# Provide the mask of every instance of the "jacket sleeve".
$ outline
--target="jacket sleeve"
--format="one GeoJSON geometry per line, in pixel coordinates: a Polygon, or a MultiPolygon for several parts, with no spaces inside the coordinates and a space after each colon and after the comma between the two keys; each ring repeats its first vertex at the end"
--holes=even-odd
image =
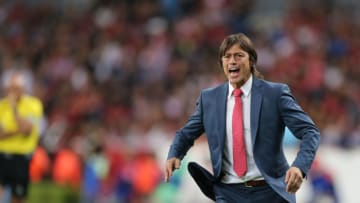
{"type": "Polygon", "coordinates": [[[299,151],[292,165],[298,167],[306,175],[308,172],[314,159],[317,150],[320,142],[320,132],[311,119],[301,108],[296,101],[293,95],[292,95],[288,86],[284,85],[281,89],[279,100],[279,107],[281,114],[282,119],[285,124],[296,137],[301,140],[300,147],[299,151]]]}
{"type": "Polygon", "coordinates": [[[187,152],[194,143],[194,142],[198,137],[204,133],[204,129],[202,115],[202,97],[201,93],[198,99],[197,98],[196,109],[194,113],[193,113],[184,126],[180,130],[176,132],[174,139],[169,151],[168,155],[168,159],[173,158],[171,157],[176,157],[180,159],[183,159],[187,152]]]}

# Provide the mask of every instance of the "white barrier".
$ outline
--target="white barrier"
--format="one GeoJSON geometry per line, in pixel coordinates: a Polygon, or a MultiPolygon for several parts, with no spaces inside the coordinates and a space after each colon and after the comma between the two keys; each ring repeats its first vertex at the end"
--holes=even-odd
{"type": "MultiPolygon", "coordinates": [[[[339,203],[360,203],[360,195],[358,194],[359,190],[360,174],[359,172],[360,168],[360,148],[353,149],[349,150],[342,149],[330,146],[321,145],[317,154],[317,158],[323,168],[330,172],[334,180],[335,185],[339,200],[339,203]]],[[[303,186],[300,190],[297,195],[298,201],[300,203],[307,203],[311,195],[312,191],[310,187],[309,181],[305,181],[303,186]]],[[[287,156],[289,161],[296,155],[296,149],[286,149],[287,156]]],[[[320,203],[331,203],[325,200],[320,203]]]]}

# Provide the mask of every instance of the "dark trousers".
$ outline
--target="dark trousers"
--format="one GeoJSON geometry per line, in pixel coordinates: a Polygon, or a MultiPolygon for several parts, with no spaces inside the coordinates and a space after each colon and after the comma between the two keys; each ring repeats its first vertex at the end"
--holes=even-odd
{"type": "Polygon", "coordinates": [[[26,196],[28,191],[28,187],[30,179],[29,173],[30,157],[26,155],[8,154],[0,153],[0,185],[5,186],[9,186],[11,189],[12,195],[19,198],[22,198],[26,196]]]}
{"type": "Polygon", "coordinates": [[[242,184],[232,184],[216,183],[214,186],[214,190],[216,198],[216,203],[289,203],[279,195],[268,185],[261,186],[255,187],[246,187],[242,184]]]}

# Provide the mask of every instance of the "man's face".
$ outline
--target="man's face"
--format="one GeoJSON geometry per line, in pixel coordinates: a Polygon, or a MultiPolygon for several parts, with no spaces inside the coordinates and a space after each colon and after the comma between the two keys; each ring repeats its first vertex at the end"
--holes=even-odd
{"type": "Polygon", "coordinates": [[[251,69],[250,65],[249,54],[242,49],[241,49],[239,45],[235,44],[226,51],[222,57],[222,64],[224,72],[230,83],[234,88],[239,88],[247,81],[251,74],[251,69]]]}
{"type": "Polygon", "coordinates": [[[24,91],[24,81],[22,77],[17,75],[11,77],[7,88],[7,92],[8,96],[15,100],[18,100],[20,98],[24,91]]]}

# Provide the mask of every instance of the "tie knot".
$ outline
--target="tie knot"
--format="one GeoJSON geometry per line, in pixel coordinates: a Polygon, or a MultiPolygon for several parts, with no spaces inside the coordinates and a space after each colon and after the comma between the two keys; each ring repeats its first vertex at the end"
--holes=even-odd
{"type": "Polygon", "coordinates": [[[242,93],[241,89],[234,89],[233,94],[235,97],[240,97],[241,96],[243,92],[242,93]]]}

